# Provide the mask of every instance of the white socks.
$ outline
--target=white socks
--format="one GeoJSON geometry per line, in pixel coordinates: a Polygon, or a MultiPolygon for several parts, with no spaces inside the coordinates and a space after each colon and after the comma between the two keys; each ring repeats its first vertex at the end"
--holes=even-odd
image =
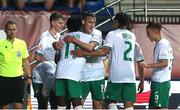
{"type": "Polygon", "coordinates": [[[118,110],[117,105],[114,103],[110,103],[108,106],[109,110],[118,110]]]}
{"type": "Polygon", "coordinates": [[[58,106],[57,109],[60,110],[66,110],[66,106],[58,106]]]}

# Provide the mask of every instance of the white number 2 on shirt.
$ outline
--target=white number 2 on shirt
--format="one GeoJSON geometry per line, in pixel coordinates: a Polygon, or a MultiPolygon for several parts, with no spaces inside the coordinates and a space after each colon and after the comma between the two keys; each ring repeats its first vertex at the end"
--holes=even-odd
{"type": "Polygon", "coordinates": [[[132,43],[130,41],[126,41],[124,42],[127,46],[128,44],[128,47],[126,51],[124,53],[124,58],[123,56],[124,60],[128,61],[132,61],[132,58],[128,57],[128,53],[132,50],[132,43]]]}

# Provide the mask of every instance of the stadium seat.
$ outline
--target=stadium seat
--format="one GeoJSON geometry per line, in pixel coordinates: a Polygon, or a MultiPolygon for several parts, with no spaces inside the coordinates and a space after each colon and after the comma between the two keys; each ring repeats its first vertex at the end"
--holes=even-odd
{"type": "Polygon", "coordinates": [[[0,7],[0,11],[4,11],[11,10],[15,10],[15,8],[13,7],[7,6],[9,7],[3,8],[5,7],[0,7]]]}
{"type": "Polygon", "coordinates": [[[76,7],[71,8],[67,6],[67,4],[62,1],[61,3],[60,0],[58,0],[60,1],[56,0],[55,4],[53,8],[53,10],[59,10],[71,13],[72,14],[80,13],[80,8],[76,7]]]}
{"type": "Polygon", "coordinates": [[[75,14],[80,13],[80,8],[74,7],[75,8],[70,8],[66,6],[56,6],[52,9],[55,10],[60,10],[71,13],[71,14],[75,14]]]}
{"type": "Polygon", "coordinates": [[[89,11],[94,12],[100,9],[104,6],[105,3],[104,0],[87,0],[85,5],[84,8],[85,11],[89,11]]]}
{"type": "MultiPolygon", "coordinates": [[[[84,7],[84,11],[95,12],[99,10],[105,6],[105,0],[87,0],[85,6],[84,7]]],[[[108,15],[106,11],[107,10],[104,10],[97,14],[97,15],[101,16],[105,16],[108,15]]],[[[111,15],[114,15],[114,11],[113,8],[110,7],[106,9],[110,10],[109,11],[111,15]]]]}

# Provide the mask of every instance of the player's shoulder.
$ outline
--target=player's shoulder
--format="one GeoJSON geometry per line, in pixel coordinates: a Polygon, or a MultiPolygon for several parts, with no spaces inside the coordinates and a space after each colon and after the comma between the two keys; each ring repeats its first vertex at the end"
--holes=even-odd
{"type": "Polygon", "coordinates": [[[41,38],[49,36],[49,31],[45,31],[41,33],[40,36],[41,38]]]}
{"type": "Polygon", "coordinates": [[[113,31],[109,31],[107,35],[111,35],[116,33],[118,31],[114,30],[111,30],[113,31]]]}
{"type": "Polygon", "coordinates": [[[80,31],[76,31],[78,32],[74,32],[74,34],[81,35],[84,33],[80,31]]]}
{"type": "Polygon", "coordinates": [[[158,45],[170,45],[170,43],[167,39],[163,38],[158,42],[158,45]]]}
{"type": "Polygon", "coordinates": [[[19,38],[15,38],[15,42],[22,43],[24,44],[25,42],[26,44],[25,40],[19,38]]]}
{"type": "Polygon", "coordinates": [[[117,32],[119,36],[120,34],[121,33],[128,33],[126,34],[130,33],[131,33],[131,32],[125,29],[118,29],[120,28],[113,30],[108,33],[109,35],[109,33],[112,34],[117,34],[117,32]]]}
{"type": "Polygon", "coordinates": [[[42,32],[39,37],[39,41],[47,41],[50,35],[49,31],[44,31],[46,32],[42,32]]]}
{"type": "Polygon", "coordinates": [[[107,33],[111,35],[113,34],[114,35],[121,35],[121,33],[125,33],[129,34],[130,32],[126,30],[118,29],[114,29],[116,30],[113,30],[107,33]]]}
{"type": "Polygon", "coordinates": [[[132,31],[125,29],[126,30],[121,30],[122,34],[123,33],[131,34],[132,36],[136,36],[135,35],[132,31]]]}
{"type": "Polygon", "coordinates": [[[64,37],[69,36],[67,35],[72,36],[81,35],[83,33],[79,31],[76,32],[71,32],[63,34],[64,37]]]}
{"type": "Polygon", "coordinates": [[[161,43],[165,43],[170,42],[165,38],[164,37],[158,42],[161,43]]]}
{"type": "Polygon", "coordinates": [[[93,29],[93,33],[97,34],[101,34],[103,33],[99,30],[95,28],[93,29]]]}
{"type": "Polygon", "coordinates": [[[83,32],[79,32],[80,35],[86,37],[92,37],[91,34],[88,34],[83,32]]]}

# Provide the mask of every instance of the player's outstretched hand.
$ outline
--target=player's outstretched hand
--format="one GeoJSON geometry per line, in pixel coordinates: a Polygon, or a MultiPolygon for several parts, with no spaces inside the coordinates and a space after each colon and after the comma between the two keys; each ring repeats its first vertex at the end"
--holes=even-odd
{"type": "Polygon", "coordinates": [[[53,43],[52,45],[53,47],[56,51],[61,49],[62,48],[64,44],[62,40],[54,42],[53,43]]]}
{"type": "Polygon", "coordinates": [[[25,83],[26,87],[27,85],[31,86],[32,84],[32,77],[30,77],[24,76],[25,83]]]}

